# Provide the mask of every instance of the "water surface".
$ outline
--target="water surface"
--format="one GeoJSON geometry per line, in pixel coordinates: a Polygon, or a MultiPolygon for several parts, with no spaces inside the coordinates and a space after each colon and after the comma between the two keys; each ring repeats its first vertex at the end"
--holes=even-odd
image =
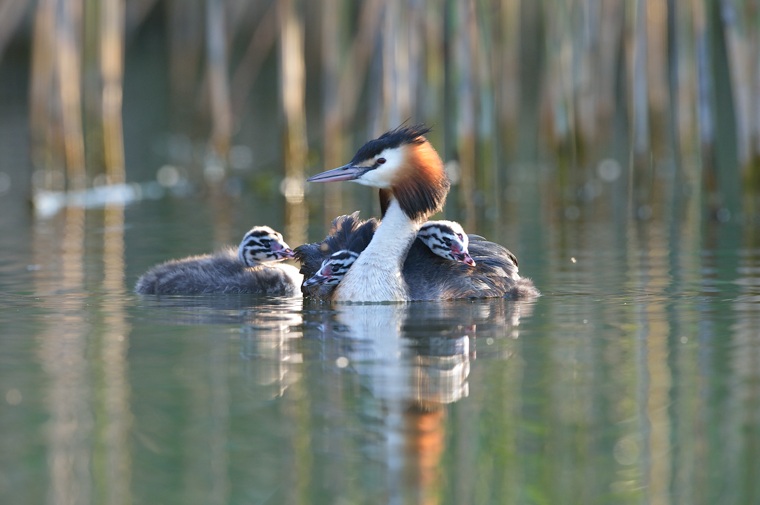
{"type": "MultiPolygon", "coordinates": [[[[46,220],[25,213],[5,214],[0,258],[0,403],[0,500],[4,503],[453,503],[760,503],[760,340],[760,252],[749,224],[659,219],[630,220],[590,213],[575,219],[557,219],[538,212],[482,232],[517,252],[522,270],[545,294],[535,301],[475,300],[400,305],[332,306],[291,299],[264,299],[247,296],[169,297],[136,296],[130,291],[138,275],[157,261],[207,251],[237,240],[253,223],[248,212],[231,212],[193,198],[160,200],[94,210],[70,208],[46,220]]],[[[275,224],[276,215],[260,219],[275,224]]]]}

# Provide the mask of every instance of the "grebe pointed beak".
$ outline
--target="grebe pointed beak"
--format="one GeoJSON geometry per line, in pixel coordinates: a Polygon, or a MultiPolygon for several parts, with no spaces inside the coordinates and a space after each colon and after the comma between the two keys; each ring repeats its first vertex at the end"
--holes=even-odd
{"type": "Polygon", "coordinates": [[[353,165],[349,163],[343,166],[320,173],[307,179],[307,182],[327,182],[348,181],[358,179],[372,168],[353,165]]]}

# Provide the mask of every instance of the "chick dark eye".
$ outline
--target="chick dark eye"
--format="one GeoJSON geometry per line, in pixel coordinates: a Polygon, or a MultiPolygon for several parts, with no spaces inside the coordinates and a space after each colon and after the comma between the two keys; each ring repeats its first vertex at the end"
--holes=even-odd
{"type": "Polygon", "coordinates": [[[385,164],[386,160],[385,158],[378,158],[376,162],[379,165],[385,164]]]}
{"type": "Polygon", "coordinates": [[[457,237],[461,240],[463,240],[464,239],[463,234],[459,233],[457,233],[457,237]]]}

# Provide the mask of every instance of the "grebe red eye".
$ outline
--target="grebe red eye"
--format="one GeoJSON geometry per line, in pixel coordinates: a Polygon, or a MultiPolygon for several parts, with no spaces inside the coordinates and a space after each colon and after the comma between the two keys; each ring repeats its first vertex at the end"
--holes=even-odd
{"type": "Polygon", "coordinates": [[[379,165],[385,164],[386,160],[385,158],[378,158],[376,162],[379,165]]]}

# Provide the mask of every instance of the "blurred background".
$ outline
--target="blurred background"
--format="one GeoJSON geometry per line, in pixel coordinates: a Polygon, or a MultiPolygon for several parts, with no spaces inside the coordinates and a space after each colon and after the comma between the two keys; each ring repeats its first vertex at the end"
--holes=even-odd
{"type": "MultiPolygon", "coordinates": [[[[315,189],[316,195],[305,201],[304,175],[344,163],[362,142],[404,122],[425,122],[433,126],[432,140],[444,157],[456,187],[446,211],[472,226],[503,217],[503,208],[532,181],[541,183],[534,196],[558,216],[574,218],[581,208],[610,193],[622,214],[649,218],[659,197],[693,196],[711,216],[725,220],[756,208],[756,200],[746,196],[760,185],[760,63],[757,58],[759,9],[754,1],[677,2],[572,0],[544,3],[522,0],[300,1],[192,0],[3,0],[0,4],[0,194],[35,202],[38,213],[55,212],[61,202],[47,193],[123,184],[158,182],[153,189],[195,194],[284,196],[283,214],[294,243],[305,239],[307,216],[324,208],[330,217],[361,206],[344,185],[315,189]]],[[[146,197],[139,187],[125,188],[129,197],[146,197]]]]}

